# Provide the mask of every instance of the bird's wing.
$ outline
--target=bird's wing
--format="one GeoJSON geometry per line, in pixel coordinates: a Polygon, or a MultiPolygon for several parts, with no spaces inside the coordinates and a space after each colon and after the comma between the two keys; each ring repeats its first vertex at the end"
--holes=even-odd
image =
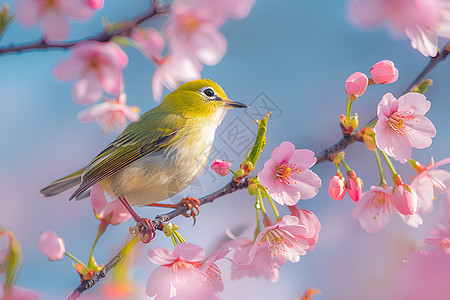
{"type": "Polygon", "coordinates": [[[179,136],[180,130],[185,126],[185,119],[177,115],[172,115],[164,119],[164,124],[157,119],[143,120],[130,124],[118,138],[109,145],[98,155],[92,161],[86,168],[82,176],[82,181],[77,190],[73,193],[69,199],[77,198],[85,191],[97,183],[115,174],[131,163],[144,156],[155,152],[163,147],[171,145],[179,136]],[[138,126],[142,126],[146,129],[144,133],[138,133],[143,130],[136,130],[138,126]]]}

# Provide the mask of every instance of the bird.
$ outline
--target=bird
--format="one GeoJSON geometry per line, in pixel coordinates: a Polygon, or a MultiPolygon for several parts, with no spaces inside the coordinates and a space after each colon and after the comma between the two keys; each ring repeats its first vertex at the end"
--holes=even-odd
{"type": "Polygon", "coordinates": [[[213,144],[215,132],[228,110],[232,108],[248,108],[247,105],[229,99],[222,88],[216,83],[209,79],[198,79],[181,84],[176,90],[166,96],[159,105],[140,116],[139,120],[131,123],[123,130],[121,134],[102,151],[85,167],[51,183],[39,192],[46,197],[54,196],[78,185],[68,200],[86,198],[91,188],[98,183],[107,195],[120,199],[130,212],[137,222],[142,218],[135,216],[131,206],[151,205],[174,196],[191,184],[204,168],[213,144]]]}

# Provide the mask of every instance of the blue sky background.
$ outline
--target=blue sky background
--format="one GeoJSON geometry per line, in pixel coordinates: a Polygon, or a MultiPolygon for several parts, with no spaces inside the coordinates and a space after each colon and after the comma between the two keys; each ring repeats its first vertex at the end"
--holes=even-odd
{"type": "MultiPolygon", "coordinates": [[[[276,109],[269,122],[266,148],[255,170],[260,170],[274,148],[287,139],[300,148],[308,148],[318,153],[340,139],[339,116],[345,111],[346,95],[344,89],[345,79],[356,70],[367,73],[374,63],[384,59],[393,60],[401,75],[395,85],[373,86],[352,106],[363,124],[376,114],[376,106],[386,91],[399,96],[429,61],[413,48],[406,38],[392,38],[383,27],[370,31],[359,31],[346,21],[346,1],[257,1],[249,17],[243,20],[230,20],[221,28],[228,41],[228,52],[220,64],[203,69],[202,76],[220,83],[230,98],[253,105],[248,111],[238,110],[229,112],[216,134],[215,148],[218,156],[226,154],[237,170],[245,142],[231,141],[228,134],[238,125],[246,130],[246,141],[257,129],[251,123],[256,113],[263,113],[265,103],[276,109]]],[[[73,103],[69,94],[73,82],[58,82],[53,75],[53,66],[69,56],[69,51],[49,50],[0,55],[0,103],[2,108],[0,162],[0,225],[11,229],[23,246],[25,258],[16,285],[40,291],[43,299],[63,299],[80,283],[69,260],[49,263],[37,246],[40,233],[51,228],[65,239],[68,251],[86,261],[98,225],[88,201],[68,202],[69,192],[46,200],[37,192],[46,184],[86,164],[108,143],[115,138],[115,134],[102,134],[97,124],[80,124],[75,117],[84,108],[73,103]]],[[[328,161],[312,168],[323,180],[323,186],[315,199],[299,201],[299,206],[313,211],[320,219],[322,226],[318,245],[296,264],[288,263],[280,269],[280,280],[276,284],[259,279],[230,280],[229,262],[221,263],[226,290],[219,295],[224,299],[262,298],[292,299],[310,286],[320,288],[324,294],[316,299],[380,299],[389,285],[393,273],[403,267],[402,259],[412,250],[424,247],[423,239],[438,221],[437,208],[430,216],[424,216],[424,224],[418,229],[409,228],[398,216],[392,216],[390,224],[377,234],[366,234],[351,215],[353,205],[348,196],[338,203],[327,196],[327,183],[336,170],[328,161]]],[[[190,220],[179,218],[174,221],[188,241],[204,246],[209,255],[224,239],[225,229],[250,237],[254,229],[253,199],[244,190],[203,207],[195,228],[190,220]]],[[[427,114],[438,131],[429,149],[413,151],[413,157],[427,164],[432,155],[437,161],[449,156],[450,141],[448,137],[450,103],[449,62],[443,62],[428,76],[435,82],[426,95],[433,105],[427,114]]],[[[152,100],[150,82],[155,67],[135,49],[126,48],[130,61],[124,72],[125,87],[130,105],[135,105],[146,111],[157,104],[152,100]]],[[[111,21],[128,20],[147,8],[148,0],[125,1],[111,0],[106,2],[104,9],[88,22],[73,22],[70,40],[97,34],[102,29],[101,18],[106,17],[111,21]]],[[[347,161],[364,181],[366,190],[379,180],[374,156],[361,144],[354,144],[346,150],[347,161]]],[[[98,261],[104,263],[118,250],[133,222],[110,227],[94,253],[98,261]]],[[[149,247],[170,247],[171,242],[160,234],[157,239],[136,254],[140,265],[132,273],[135,283],[144,285],[154,266],[144,257],[149,247]]],[[[0,46],[26,43],[40,38],[39,26],[27,31],[15,21],[3,37],[0,46]]],[[[206,170],[183,195],[198,193],[205,195],[225,185],[230,178],[218,178],[206,170]]],[[[150,218],[165,211],[154,208],[143,208],[137,210],[150,218]]],[[[408,165],[395,164],[405,180],[413,175],[408,165]]],[[[160,28],[162,20],[145,23],[160,28]]],[[[8,1],[14,10],[17,1],[8,1]]],[[[281,212],[287,214],[287,208],[281,207],[281,212]]],[[[141,286],[138,293],[145,295],[141,286]]]]}

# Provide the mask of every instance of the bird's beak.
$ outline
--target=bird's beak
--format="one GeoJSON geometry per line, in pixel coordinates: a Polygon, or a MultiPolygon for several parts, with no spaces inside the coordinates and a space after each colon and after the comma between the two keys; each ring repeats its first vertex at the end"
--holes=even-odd
{"type": "Polygon", "coordinates": [[[221,100],[226,104],[224,105],[236,108],[248,108],[248,106],[242,103],[236,102],[230,99],[226,99],[228,98],[221,100]]]}

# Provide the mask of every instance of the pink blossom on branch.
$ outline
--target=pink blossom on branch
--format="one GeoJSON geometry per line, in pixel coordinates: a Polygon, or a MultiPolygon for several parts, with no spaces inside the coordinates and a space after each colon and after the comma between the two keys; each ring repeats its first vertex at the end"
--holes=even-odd
{"type": "Polygon", "coordinates": [[[385,94],[378,105],[378,121],[374,128],[376,142],[378,147],[387,154],[402,163],[404,163],[411,157],[412,147],[421,149],[430,146],[432,141],[431,138],[435,136],[436,132],[435,128],[430,120],[423,115],[429,110],[431,103],[421,94],[412,92],[401,96],[398,100],[390,93],[385,94]]]}
{"type": "Polygon", "coordinates": [[[65,247],[63,239],[57,236],[57,234],[52,230],[47,230],[41,234],[39,241],[39,247],[42,252],[48,257],[49,261],[61,260],[65,253],[65,247]]]}
{"type": "Polygon", "coordinates": [[[116,225],[129,220],[131,216],[127,210],[120,201],[117,199],[109,203],[107,201],[103,190],[99,184],[95,184],[92,188],[90,194],[90,199],[96,218],[103,222],[105,222],[109,224],[116,225]]]}
{"type": "Polygon", "coordinates": [[[254,244],[252,240],[243,238],[233,238],[233,240],[225,243],[221,246],[227,247],[233,250],[233,258],[230,260],[233,262],[232,269],[231,279],[241,279],[247,276],[250,277],[260,277],[262,276],[267,280],[274,282],[278,281],[279,271],[279,265],[275,262],[272,259],[271,253],[267,247],[262,247],[258,248],[254,256],[250,258],[249,254],[254,244]]]}
{"type": "Polygon", "coordinates": [[[204,1],[195,0],[191,1],[185,1],[175,0],[170,7],[170,14],[168,22],[164,25],[164,31],[167,36],[170,52],[178,56],[186,56],[207,65],[214,65],[220,62],[227,50],[227,42],[225,37],[218,29],[217,19],[221,19],[220,15],[211,14],[211,5],[204,5],[204,1]]]}
{"type": "Polygon", "coordinates": [[[125,127],[128,121],[133,122],[139,120],[139,108],[126,105],[126,93],[121,93],[117,99],[105,99],[104,103],[97,104],[79,113],[77,117],[81,122],[86,123],[98,122],[101,126],[103,132],[115,130],[122,131],[125,127]]]}
{"type": "Polygon", "coordinates": [[[307,228],[309,237],[307,239],[309,246],[306,250],[313,250],[315,245],[317,244],[319,233],[321,229],[321,225],[319,220],[315,214],[305,209],[298,209],[297,206],[289,206],[289,208],[291,215],[297,217],[299,220],[299,225],[303,225],[307,228]]]}
{"type": "Polygon", "coordinates": [[[438,168],[446,164],[450,163],[450,157],[440,161],[435,164],[432,158],[429,166],[424,166],[416,161],[412,162],[413,168],[419,173],[413,177],[410,186],[417,193],[418,199],[418,211],[421,213],[428,214],[432,212],[433,208],[433,203],[437,196],[443,193],[447,190],[447,186],[450,182],[450,173],[446,170],[438,168]]]}
{"type": "Polygon", "coordinates": [[[261,184],[268,189],[269,195],[276,201],[282,205],[295,205],[299,199],[309,199],[313,197],[318,193],[318,189],[321,185],[321,181],[318,175],[308,169],[314,165],[317,159],[314,156],[314,152],[306,149],[295,150],[295,146],[289,142],[284,142],[272,152],[271,157],[264,165],[264,169],[258,174],[258,179],[261,184]]]}
{"type": "Polygon", "coordinates": [[[87,41],[73,47],[73,52],[70,58],[60,63],[55,67],[54,72],[57,79],[64,80],[70,80],[77,79],[72,89],[72,97],[77,104],[91,104],[101,99],[104,92],[114,95],[118,94],[123,83],[122,70],[128,65],[128,58],[126,54],[117,44],[110,42],[103,43],[95,41],[87,41]]]}
{"type": "Polygon", "coordinates": [[[224,161],[220,159],[216,159],[211,166],[211,169],[215,171],[218,174],[222,176],[225,176],[230,173],[229,172],[232,163],[230,162],[232,161],[224,161]]]}
{"type": "Polygon", "coordinates": [[[250,258],[253,259],[257,253],[259,248],[267,248],[271,255],[271,260],[278,265],[283,265],[288,260],[294,263],[299,261],[301,255],[305,255],[308,248],[310,247],[308,239],[314,237],[315,232],[309,232],[305,225],[300,225],[298,217],[286,215],[275,223],[264,228],[257,237],[249,253],[250,258]]]}
{"type": "Polygon", "coordinates": [[[160,266],[150,275],[147,285],[147,294],[156,299],[170,299],[175,297],[185,299],[195,299],[205,297],[212,297],[214,293],[223,290],[223,286],[220,275],[220,271],[214,261],[224,258],[229,251],[224,249],[219,250],[210,256],[205,258],[204,250],[199,246],[187,243],[180,243],[175,246],[173,251],[163,248],[158,248],[148,251],[148,256],[151,261],[160,266]]]}
{"type": "Polygon", "coordinates": [[[138,27],[132,30],[131,38],[136,42],[139,47],[139,50],[148,58],[156,62],[160,62],[162,58],[161,54],[164,49],[165,43],[163,36],[159,32],[153,28],[142,28],[138,27]]]}
{"type": "Polygon", "coordinates": [[[180,56],[169,54],[160,61],[151,81],[151,84],[153,92],[154,101],[160,101],[164,86],[169,89],[175,90],[181,81],[182,82],[193,80],[201,78],[200,72],[203,67],[199,64],[194,62],[189,58],[185,56],[180,56]]]}
{"type": "Polygon", "coordinates": [[[16,13],[19,21],[24,27],[30,28],[41,22],[41,26],[43,31],[44,39],[48,40],[63,39],[67,37],[69,32],[69,26],[67,22],[67,18],[70,18],[78,20],[85,20],[90,18],[96,9],[100,9],[103,5],[103,0],[20,0],[17,5],[16,13]]]}

